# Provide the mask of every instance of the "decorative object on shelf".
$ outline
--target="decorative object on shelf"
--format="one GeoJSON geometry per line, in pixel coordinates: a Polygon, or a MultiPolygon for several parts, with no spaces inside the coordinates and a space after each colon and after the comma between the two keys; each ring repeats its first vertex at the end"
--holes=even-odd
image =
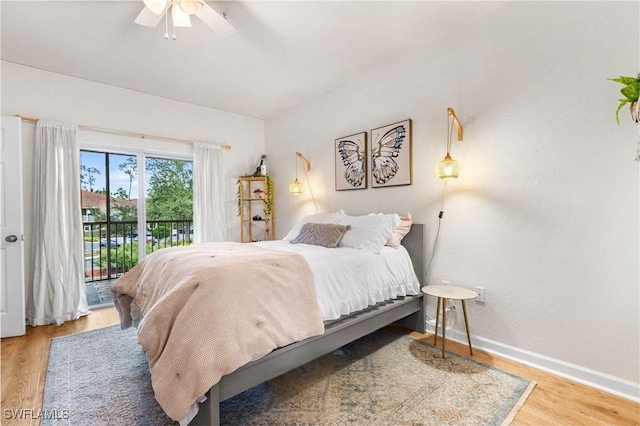
{"type": "Polygon", "coordinates": [[[387,125],[371,130],[371,146],[370,150],[372,162],[371,172],[373,188],[406,185],[412,185],[412,157],[411,134],[411,120],[408,119],[403,121],[387,125]]]}
{"type": "Polygon", "coordinates": [[[460,171],[460,163],[450,156],[451,146],[451,138],[454,125],[457,129],[458,142],[463,140],[463,129],[453,109],[449,107],[447,110],[447,135],[446,156],[436,165],[436,173],[440,179],[458,178],[460,171]]]}
{"type": "Polygon", "coordinates": [[[630,108],[631,118],[638,127],[638,133],[639,131],[636,155],[635,161],[640,161],[640,106],[639,102],[640,92],[640,73],[637,78],[621,76],[617,78],[611,78],[610,80],[625,85],[620,91],[624,97],[620,99],[620,103],[616,111],[616,121],[619,125],[619,111],[628,103],[630,103],[630,108]]]}
{"type": "MultiPolygon", "coordinates": [[[[308,159],[304,155],[299,152],[296,152],[296,156],[303,163],[307,185],[309,188],[310,194],[313,201],[315,208],[317,214],[318,210],[314,195],[311,186],[309,182],[308,173],[310,170],[310,163],[308,159]]],[[[299,181],[297,175],[298,168],[297,167],[297,160],[295,163],[296,176],[294,182],[289,186],[289,190],[291,194],[296,195],[301,195],[303,191],[302,185],[299,181]]]]}
{"type": "Polygon", "coordinates": [[[253,175],[255,177],[262,176],[266,176],[267,174],[266,166],[265,162],[266,158],[266,154],[262,154],[260,158],[260,162],[255,171],[253,175]]]}
{"type": "Polygon", "coordinates": [[[367,189],[367,132],[362,132],[356,134],[335,139],[335,187],[336,191],[344,190],[363,189],[367,189]]]}
{"type": "Polygon", "coordinates": [[[191,20],[190,16],[194,15],[201,19],[204,23],[216,32],[221,36],[226,37],[235,34],[236,30],[233,26],[227,19],[227,13],[219,13],[208,5],[204,0],[142,0],[145,6],[136,18],[134,22],[139,25],[150,27],[155,27],[159,24],[163,17],[165,18],[165,39],[177,39],[175,32],[175,27],[191,27],[191,20]],[[171,24],[173,28],[173,36],[169,37],[169,13],[171,16],[171,24]]]}
{"type": "Polygon", "coordinates": [[[240,217],[240,242],[246,242],[268,240],[272,240],[275,236],[275,225],[273,180],[267,176],[261,176],[245,175],[238,178],[238,188],[237,192],[238,202],[238,214],[240,217]]]}

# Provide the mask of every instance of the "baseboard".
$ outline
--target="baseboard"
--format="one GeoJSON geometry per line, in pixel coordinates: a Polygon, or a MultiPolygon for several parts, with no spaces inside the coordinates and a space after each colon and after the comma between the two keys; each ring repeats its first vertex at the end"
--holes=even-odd
{"type": "MultiPolygon", "coordinates": [[[[472,341],[473,347],[501,357],[545,371],[586,385],[621,397],[636,402],[640,402],[640,384],[604,373],[593,370],[526,350],[508,345],[492,340],[472,335],[472,341]]],[[[448,340],[452,340],[465,345],[468,345],[466,333],[447,328],[446,336],[448,340]]],[[[427,321],[427,331],[433,335],[434,326],[427,321]]]]}

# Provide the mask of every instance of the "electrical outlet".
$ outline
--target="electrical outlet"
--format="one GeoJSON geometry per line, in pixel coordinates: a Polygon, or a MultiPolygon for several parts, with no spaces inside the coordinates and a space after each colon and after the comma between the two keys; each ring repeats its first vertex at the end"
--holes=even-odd
{"type": "Polygon", "coordinates": [[[474,300],[478,303],[485,303],[485,289],[486,288],[477,286],[476,285],[475,290],[478,294],[478,297],[474,300]]]}
{"type": "Polygon", "coordinates": [[[447,280],[443,280],[441,281],[442,285],[446,286],[450,285],[450,281],[447,280]]]}

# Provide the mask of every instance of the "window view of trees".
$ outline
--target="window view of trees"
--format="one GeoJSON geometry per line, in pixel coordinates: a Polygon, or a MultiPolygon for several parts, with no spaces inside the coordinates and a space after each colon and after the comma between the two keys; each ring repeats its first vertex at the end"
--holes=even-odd
{"type": "Polygon", "coordinates": [[[191,244],[193,235],[192,221],[193,213],[193,170],[191,161],[160,158],[146,158],[143,170],[146,220],[141,226],[138,222],[139,166],[137,156],[101,152],[81,151],[81,164],[80,171],[82,210],[85,232],[85,273],[87,282],[115,278],[137,264],[139,243],[145,244],[147,253],[170,246],[191,244]]]}
{"type": "Polygon", "coordinates": [[[184,161],[153,158],[147,158],[146,163],[147,188],[146,211],[148,220],[169,220],[173,219],[192,220],[193,212],[193,178],[192,163],[184,161]]]}

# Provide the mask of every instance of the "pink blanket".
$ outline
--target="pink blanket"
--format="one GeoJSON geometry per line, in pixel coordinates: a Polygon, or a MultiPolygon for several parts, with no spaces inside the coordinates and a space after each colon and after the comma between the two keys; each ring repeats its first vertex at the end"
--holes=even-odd
{"type": "Polygon", "coordinates": [[[170,418],[183,421],[192,405],[225,375],[247,363],[260,358],[277,348],[324,332],[323,319],[317,304],[312,274],[304,258],[298,254],[269,250],[241,243],[211,243],[185,247],[164,249],[151,254],[111,286],[123,328],[138,324],[138,341],[146,352],[156,399],[170,418]]]}

